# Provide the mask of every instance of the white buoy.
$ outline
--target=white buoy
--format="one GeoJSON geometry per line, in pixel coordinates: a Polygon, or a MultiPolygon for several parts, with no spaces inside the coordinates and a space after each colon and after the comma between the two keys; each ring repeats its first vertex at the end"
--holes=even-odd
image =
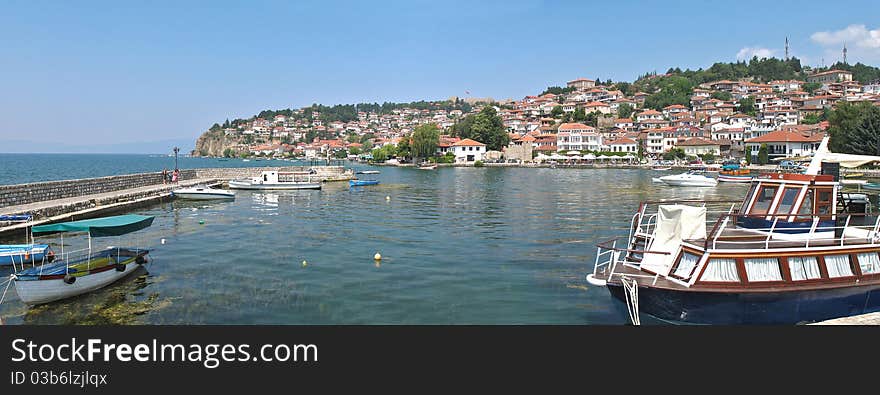
{"type": "Polygon", "coordinates": [[[379,252],[377,252],[374,256],[374,260],[378,261],[382,259],[382,258],[379,252]]]}
{"type": "Polygon", "coordinates": [[[302,266],[305,267],[307,266],[307,261],[305,260],[302,261],[302,266]]]}
{"type": "Polygon", "coordinates": [[[161,244],[165,245],[164,244],[166,243],[166,239],[162,238],[161,240],[161,244]]]}
{"type": "Polygon", "coordinates": [[[386,196],[386,200],[389,201],[391,200],[390,196],[386,196]]]}

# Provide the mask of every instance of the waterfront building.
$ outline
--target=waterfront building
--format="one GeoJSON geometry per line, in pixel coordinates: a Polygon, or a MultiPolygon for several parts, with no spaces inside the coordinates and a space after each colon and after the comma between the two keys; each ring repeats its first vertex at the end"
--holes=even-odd
{"type": "Polygon", "coordinates": [[[476,161],[481,161],[485,160],[486,149],[486,145],[480,142],[468,138],[455,142],[452,146],[452,152],[455,157],[455,163],[472,163],[476,161]]]}
{"type": "Polygon", "coordinates": [[[746,140],[746,152],[754,158],[758,156],[761,144],[766,144],[769,158],[791,157],[810,156],[815,152],[824,137],[824,133],[807,134],[807,135],[789,130],[778,130],[766,134],[762,136],[746,140]]]}
{"type": "Polygon", "coordinates": [[[597,151],[601,150],[602,142],[602,138],[600,134],[596,132],[595,128],[581,123],[564,123],[559,126],[557,134],[557,151],[564,151],[574,150],[579,151],[597,151]]]}
{"type": "Polygon", "coordinates": [[[712,141],[703,139],[698,137],[694,137],[678,143],[676,147],[683,149],[684,153],[689,156],[699,156],[707,154],[712,154],[718,156],[721,154],[721,147],[719,141],[712,141]]]}
{"type": "Polygon", "coordinates": [[[609,151],[616,152],[625,152],[634,154],[638,152],[638,142],[630,138],[623,137],[608,143],[608,147],[609,151]]]}

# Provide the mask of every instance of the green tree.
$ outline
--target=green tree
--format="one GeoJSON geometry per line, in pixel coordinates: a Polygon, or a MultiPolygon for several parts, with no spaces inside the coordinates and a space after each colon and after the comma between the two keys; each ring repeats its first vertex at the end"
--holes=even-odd
{"type": "Polygon", "coordinates": [[[763,165],[764,165],[770,162],[769,161],[768,148],[766,144],[762,143],[759,148],[757,162],[758,164],[763,165]]]}
{"type": "Polygon", "coordinates": [[[714,153],[708,152],[710,153],[707,153],[700,155],[700,157],[704,163],[711,163],[715,160],[715,156],[714,153]]]}
{"type": "Polygon", "coordinates": [[[821,88],[821,84],[819,83],[813,82],[809,82],[802,85],[802,89],[808,93],[812,95],[813,93],[814,92],[820,88],[821,88]]]}
{"type": "Polygon", "coordinates": [[[880,154],[875,148],[877,138],[871,135],[872,126],[880,114],[880,109],[869,102],[858,102],[854,103],[842,102],[837,104],[835,109],[828,114],[829,127],[828,132],[830,136],[829,148],[833,152],[876,155],[880,154]]]}
{"type": "Polygon", "coordinates": [[[694,83],[687,78],[678,75],[662,78],[658,78],[659,81],[655,83],[657,91],[646,98],[645,103],[645,107],[654,109],[659,111],[665,107],[674,104],[689,105],[694,83]]]}
{"type": "Polygon", "coordinates": [[[554,106],[551,111],[551,116],[555,118],[557,118],[563,114],[564,112],[562,106],[556,105],[558,106],[554,106]]]}
{"type": "Polygon", "coordinates": [[[434,156],[439,143],[440,129],[436,124],[431,123],[417,126],[415,129],[412,136],[412,153],[415,158],[428,158],[434,156]]]}
{"type": "Polygon", "coordinates": [[[361,154],[362,150],[358,147],[351,147],[348,149],[348,153],[352,155],[357,155],[361,154]]]}
{"type": "Polygon", "coordinates": [[[412,156],[412,149],[410,141],[410,136],[404,136],[397,145],[396,150],[396,157],[405,159],[412,156]]]}
{"type": "Polygon", "coordinates": [[[749,115],[753,117],[756,116],[755,101],[754,97],[743,97],[739,102],[739,112],[749,115]]]}
{"type": "Polygon", "coordinates": [[[584,109],[580,107],[577,107],[573,113],[572,116],[572,120],[576,122],[582,122],[586,121],[587,117],[587,116],[584,109]]]}
{"type": "Polygon", "coordinates": [[[732,95],[730,92],[722,91],[716,91],[711,94],[711,98],[724,101],[728,101],[732,100],[732,95]]]}
{"type": "Polygon", "coordinates": [[[668,160],[685,159],[687,156],[682,148],[673,148],[668,151],[664,153],[663,154],[662,156],[664,160],[668,160]]]}
{"type": "Polygon", "coordinates": [[[478,141],[487,145],[487,150],[500,150],[509,143],[509,137],[501,119],[497,114],[494,108],[490,106],[486,106],[475,116],[471,128],[471,139],[478,141]]]}
{"type": "Polygon", "coordinates": [[[563,88],[558,86],[551,86],[544,90],[541,94],[542,95],[549,93],[557,95],[562,95],[573,91],[576,89],[573,87],[567,87],[563,88]]]}
{"type": "Polygon", "coordinates": [[[624,103],[625,104],[620,104],[618,107],[618,117],[621,118],[629,118],[633,115],[634,109],[630,104],[624,103]]]}

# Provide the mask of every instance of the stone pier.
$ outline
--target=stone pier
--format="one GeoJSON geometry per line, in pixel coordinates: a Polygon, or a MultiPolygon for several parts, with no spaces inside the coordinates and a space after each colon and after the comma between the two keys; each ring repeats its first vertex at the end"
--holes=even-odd
{"type": "Polygon", "coordinates": [[[313,168],[316,172],[315,176],[323,182],[346,181],[354,178],[354,172],[341,166],[317,166],[311,167],[294,166],[288,167],[216,168],[181,170],[178,184],[163,183],[161,172],[132,174],[83,179],[52,181],[0,186],[0,215],[31,214],[35,220],[26,224],[11,224],[0,222],[0,237],[17,237],[28,226],[83,219],[112,214],[169,200],[172,189],[203,184],[214,186],[225,184],[228,180],[260,176],[262,171],[307,171],[313,168]]]}

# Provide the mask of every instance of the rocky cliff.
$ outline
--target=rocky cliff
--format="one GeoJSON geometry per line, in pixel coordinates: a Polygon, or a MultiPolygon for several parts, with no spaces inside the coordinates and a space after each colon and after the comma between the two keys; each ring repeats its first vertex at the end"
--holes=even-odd
{"type": "Polygon", "coordinates": [[[223,156],[224,151],[229,148],[238,143],[237,139],[227,137],[221,129],[216,131],[208,131],[202,134],[196,141],[193,154],[196,156],[223,156]]]}

